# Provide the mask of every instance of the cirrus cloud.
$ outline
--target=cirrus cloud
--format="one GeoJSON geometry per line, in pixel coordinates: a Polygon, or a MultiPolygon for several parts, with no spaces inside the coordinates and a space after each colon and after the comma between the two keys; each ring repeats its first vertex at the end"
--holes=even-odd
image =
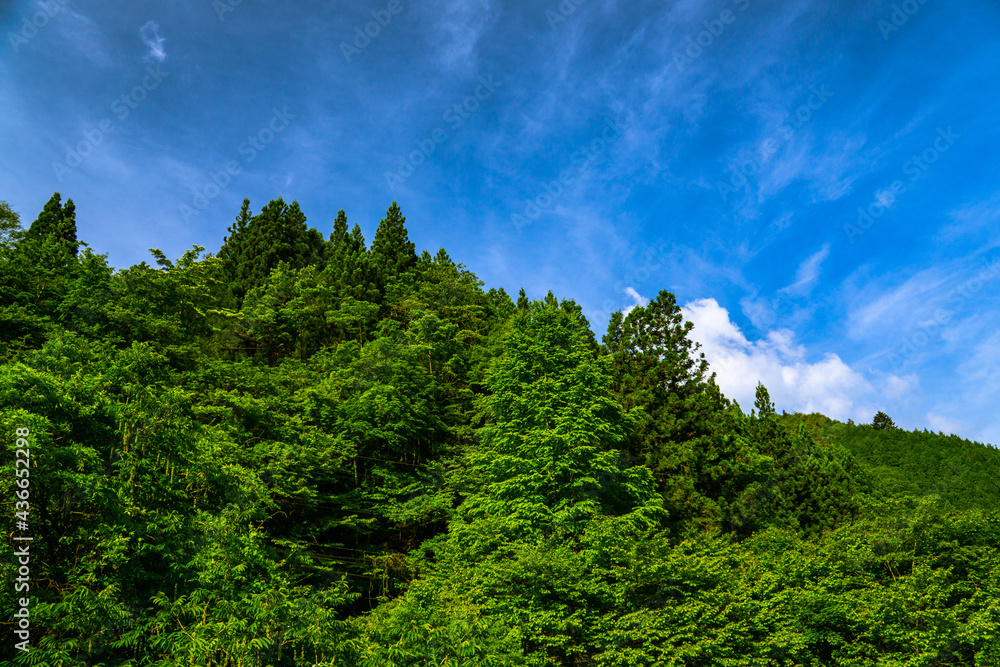
{"type": "Polygon", "coordinates": [[[153,20],[149,20],[139,30],[140,37],[149,50],[144,58],[148,61],[162,63],[167,57],[164,47],[166,39],[159,34],[160,28],[159,24],[153,20]]]}

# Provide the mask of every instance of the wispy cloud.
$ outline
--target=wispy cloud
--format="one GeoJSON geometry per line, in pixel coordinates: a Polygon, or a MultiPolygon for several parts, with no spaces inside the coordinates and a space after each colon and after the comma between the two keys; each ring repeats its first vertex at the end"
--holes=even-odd
{"type": "Polygon", "coordinates": [[[165,38],[160,35],[160,26],[156,21],[150,20],[140,28],[139,33],[142,40],[149,50],[144,58],[148,61],[162,63],[166,59],[167,54],[164,48],[165,38]]]}
{"type": "MultiPolygon", "coordinates": [[[[940,353],[946,351],[968,353],[968,345],[993,325],[995,318],[989,315],[990,307],[996,303],[995,284],[1000,276],[1000,260],[987,249],[941,262],[938,266],[920,271],[901,283],[892,275],[871,279],[869,268],[863,267],[845,282],[844,298],[848,303],[847,334],[851,339],[871,342],[879,346],[887,344],[900,358],[893,358],[893,364],[914,358],[918,349],[923,352],[933,340],[949,344],[932,346],[940,353]],[[862,282],[864,287],[851,287],[862,282]],[[847,294],[853,289],[857,290],[853,295],[847,294]]],[[[884,347],[875,354],[887,353],[884,347]]]]}
{"type": "Polygon", "coordinates": [[[805,260],[800,266],[796,274],[796,282],[783,289],[790,295],[802,297],[807,296],[811,293],[819,278],[823,263],[829,255],[830,251],[830,244],[827,243],[818,251],[805,260]]]}
{"type": "Polygon", "coordinates": [[[111,40],[98,23],[85,14],[77,11],[69,5],[64,5],[61,11],[65,19],[55,23],[61,42],[69,46],[96,66],[105,69],[113,67],[115,62],[111,54],[112,49],[111,40]]]}
{"type": "MultiPolygon", "coordinates": [[[[888,286],[891,276],[876,281],[866,280],[865,286],[859,291],[849,312],[847,333],[851,338],[861,340],[884,337],[888,331],[911,328],[919,317],[926,314],[928,300],[933,296],[944,297],[944,287],[952,277],[940,268],[931,268],[918,273],[897,286],[888,286]]],[[[864,280],[864,270],[859,270],[856,280],[864,280]]]]}
{"type": "Polygon", "coordinates": [[[796,271],[795,282],[778,290],[772,294],[760,294],[757,288],[753,287],[753,293],[740,300],[742,311],[751,321],[753,327],[761,331],[771,328],[778,322],[782,322],[786,326],[797,325],[810,317],[816,307],[803,300],[811,295],[813,290],[819,282],[823,263],[830,254],[830,244],[826,243],[816,252],[803,261],[796,271]]]}
{"type": "Polygon", "coordinates": [[[949,216],[953,222],[940,229],[937,235],[937,239],[942,242],[951,242],[976,237],[980,237],[985,233],[991,237],[991,241],[998,238],[997,230],[1000,219],[1000,192],[991,198],[966,205],[950,212],[949,216]]]}
{"type": "Polygon", "coordinates": [[[435,4],[433,15],[437,18],[434,28],[440,37],[434,40],[440,62],[446,70],[478,70],[477,48],[482,35],[488,30],[494,16],[490,0],[444,0],[435,4]]]}

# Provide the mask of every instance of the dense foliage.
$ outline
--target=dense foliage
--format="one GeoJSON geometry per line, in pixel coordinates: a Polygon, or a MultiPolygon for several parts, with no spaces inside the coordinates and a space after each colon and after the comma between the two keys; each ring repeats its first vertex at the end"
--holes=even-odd
{"type": "Polygon", "coordinates": [[[3,511],[15,517],[15,429],[30,429],[31,652],[14,649],[17,563],[10,538],[0,561],[3,664],[139,666],[501,666],[1000,665],[1000,452],[950,436],[901,431],[883,414],[872,427],[838,423],[818,415],[779,415],[762,385],[749,415],[722,395],[672,295],[664,290],[646,306],[614,315],[600,343],[576,303],[550,295],[538,302],[490,289],[444,251],[418,254],[394,202],[369,245],[341,211],[328,237],[308,226],[298,204],[272,200],[255,216],[246,202],[216,255],[196,247],[174,261],[153,249],[154,262],[116,271],[77,238],[74,204],[55,195],[28,229],[0,202],[0,428],[5,440],[3,511]]]}

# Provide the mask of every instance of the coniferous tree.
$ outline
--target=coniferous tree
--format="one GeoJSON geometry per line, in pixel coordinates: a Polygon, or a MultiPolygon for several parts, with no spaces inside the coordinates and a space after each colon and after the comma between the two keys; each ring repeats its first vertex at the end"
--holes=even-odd
{"type": "Polygon", "coordinates": [[[233,294],[240,303],[251,289],[263,285],[272,270],[276,269],[281,262],[286,262],[292,270],[311,265],[321,265],[324,253],[324,241],[322,235],[314,229],[306,227],[306,218],[296,201],[289,205],[280,198],[269,202],[255,217],[250,215],[249,200],[244,200],[241,211],[219,251],[219,257],[224,259],[226,275],[233,294]]]}
{"type": "Polygon", "coordinates": [[[617,312],[612,315],[604,342],[611,365],[616,396],[626,410],[635,415],[636,427],[630,439],[629,453],[650,467],[675,519],[691,520],[698,515],[707,518],[716,514],[706,486],[713,477],[710,468],[728,445],[719,430],[727,403],[708,374],[708,366],[703,354],[696,357],[698,346],[689,336],[694,324],[685,321],[673,294],[663,290],[646,306],[635,307],[626,317],[617,312]]]}
{"type": "Polygon", "coordinates": [[[853,517],[858,511],[856,497],[862,488],[862,482],[849,461],[837,456],[836,451],[815,442],[804,426],[789,431],[779,416],[765,386],[759,382],[756,392],[754,412],[748,417],[735,410],[728,429],[740,440],[746,443],[747,451],[759,459],[758,473],[753,484],[733,502],[729,503],[725,517],[727,529],[743,537],[771,525],[790,530],[821,531],[853,517]]]}
{"type": "Polygon", "coordinates": [[[502,288],[491,288],[487,293],[491,312],[495,314],[498,320],[506,321],[511,316],[516,309],[515,304],[505,290],[502,288]]]}
{"type": "Polygon", "coordinates": [[[42,243],[50,241],[63,253],[67,253],[74,258],[78,255],[79,243],[77,239],[77,229],[75,217],[75,206],[71,198],[63,206],[60,202],[61,198],[59,193],[55,193],[45,205],[42,211],[27,231],[25,235],[25,240],[37,243],[42,243]]]}
{"type": "Polygon", "coordinates": [[[335,296],[335,307],[328,310],[326,317],[335,340],[355,339],[362,343],[374,328],[381,298],[372,259],[365,246],[365,241],[359,225],[355,224],[349,233],[346,213],[342,209],[336,218],[328,249],[328,257],[323,273],[335,296]]]}
{"type": "Polygon", "coordinates": [[[440,248],[433,260],[440,265],[453,265],[454,263],[444,248],[440,248]]]}
{"type": "Polygon", "coordinates": [[[330,275],[334,289],[340,298],[351,297],[361,300],[375,302],[379,298],[371,260],[365,246],[364,238],[359,225],[355,224],[352,230],[348,233],[346,213],[341,209],[334,223],[334,230],[331,234],[329,254],[325,271],[330,275]]]}
{"type": "Polygon", "coordinates": [[[416,266],[418,259],[415,250],[415,244],[408,239],[408,235],[405,225],[405,218],[401,213],[398,204],[394,201],[387,211],[385,218],[381,220],[372,243],[371,256],[375,267],[385,285],[392,279],[407,272],[416,266]]]}
{"type": "Polygon", "coordinates": [[[885,413],[881,411],[876,413],[873,419],[872,427],[876,430],[890,430],[896,428],[893,420],[885,413]]]}
{"type": "Polygon", "coordinates": [[[60,306],[77,274],[79,242],[77,236],[74,203],[69,199],[64,206],[59,193],[55,192],[28,230],[21,232],[16,215],[8,209],[4,214],[7,241],[3,251],[3,274],[0,278],[0,317],[5,325],[0,337],[0,343],[21,339],[21,344],[38,345],[45,331],[51,328],[58,319],[60,306]]]}
{"type": "Polygon", "coordinates": [[[529,309],[530,303],[525,291],[524,288],[520,288],[516,304],[516,308],[521,311],[525,311],[529,309]]]}

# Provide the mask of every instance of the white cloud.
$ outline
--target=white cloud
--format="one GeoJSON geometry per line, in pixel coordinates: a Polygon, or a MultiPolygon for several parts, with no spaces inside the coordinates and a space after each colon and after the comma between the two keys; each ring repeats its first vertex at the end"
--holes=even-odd
{"type": "Polygon", "coordinates": [[[55,22],[56,28],[60,35],[62,42],[70,46],[97,66],[103,68],[109,68],[114,66],[115,61],[110,55],[112,48],[107,36],[96,22],[65,4],[61,10],[67,19],[55,22]]]}
{"type": "Polygon", "coordinates": [[[164,47],[165,38],[159,34],[160,27],[156,21],[150,20],[141,27],[139,31],[140,37],[149,50],[146,56],[146,61],[158,62],[162,63],[167,57],[164,47]]]}
{"type": "Polygon", "coordinates": [[[901,377],[894,375],[887,376],[883,388],[883,394],[886,398],[893,399],[907,398],[913,394],[919,387],[919,377],[915,374],[911,374],[901,377]]]}
{"type": "Polygon", "coordinates": [[[823,263],[830,253],[830,244],[827,243],[818,251],[805,260],[800,266],[796,274],[796,282],[786,287],[783,291],[791,295],[803,297],[810,294],[820,275],[823,263]]]}
{"type": "Polygon", "coordinates": [[[937,238],[940,242],[952,242],[978,236],[985,233],[991,237],[994,242],[997,238],[996,233],[1000,219],[1000,193],[990,199],[972,203],[950,212],[949,216],[953,222],[939,230],[937,238]]]}
{"type": "Polygon", "coordinates": [[[647,305],[650,300],[642,296],[632,287],[627,287],[624,291],[629,297],[633,299],[634,303],[633,305],[627,307],[623,312],[623,316],[627,316],[634,308],[647,305]]]}
{"type": "Polygon", "coordinates": [[[441,64],[447,69],[475,70],[478,66],[476,50],[482,36],[492,23],[495,17],[490,0],[445,0],[427,7],[429,14],[435,18],[434,28],[441,36],[434,40],[441,64]]]}
{"type": "Polygon", "coordinates": [[[730,320],[728,312],[713,299],[703,299],[686,304],[682,310],[684,317],[695,325],[691,335],[700,345],[717,377],[717,381],[726,396],[737,401],[747,412],[753,405],[757,383],[763,382],[779,410],[806,412],[820,412],[835,419],[869,419],[872,411],[868,404],[859,404],[872,394],[872,387],[865,378],[842,361],[836,354],[828,353],[819,361],[811,363],[807,360],[805,347],[795,343],[794,334],[786,329],[769,332],[766,338],[755,342],[748,341],[736,325],[730,320]]]}
{"type": "Polygon", "coordinates": [[[931,431],[943,432],[948,435],[961,433],[968,430],[962,422],[943,416],[929,413],[926,418],[931,431]]]}
{"type": "Polygon", "coordinates": [[[774,220],[772,224],[779,232],[784,230],[791,226],[794,215],[794,212],[788,211],[776,220],[774,220]]]}
{"type": "Polygon", "coordinates": [[[951,278],[940,267],[934,267],[915,274],[897,287],[885,287],[891,277],[874,281],[867,281],[854,300],[858,304],[850,309],[848,321],[848,335],[855,340],[870,340],[885,336],[890,332],[910,331],[916,328],[916,322],[920,314],[927,315],[928,304],[932,299],[944,297],[943,285],[951,278]]]}

